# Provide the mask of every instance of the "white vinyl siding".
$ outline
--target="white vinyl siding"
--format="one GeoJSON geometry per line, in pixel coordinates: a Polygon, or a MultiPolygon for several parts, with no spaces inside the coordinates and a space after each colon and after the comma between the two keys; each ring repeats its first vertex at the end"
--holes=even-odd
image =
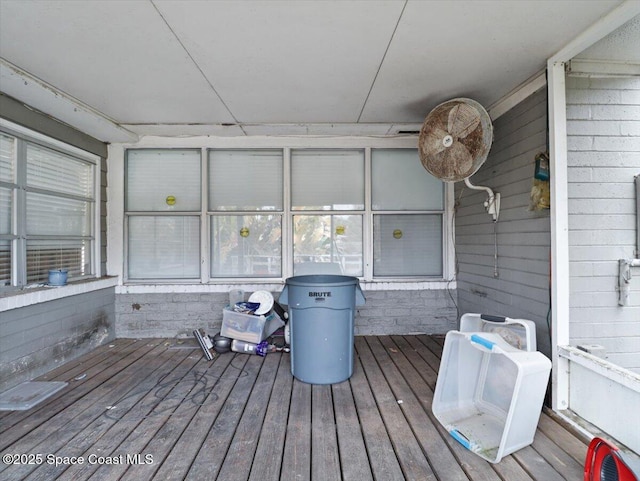
{"type": "Polygon", "coordinates": [[[457,202],[455,226],[456,254],[458,270],[458,299],[460,312],[478,312],[532,320],[536,323],[538,349],[550,357],[551,351],[548,318],[550,303],[549,282],[550,248],[551,244],[549,210],[530,211],[529,206],[533,183],[536,154],[547,151],[547,99],[545,90],[540,90],[494,121],[494,141],[486,162],[471,179],[474,184],[487,186],[501,194],[501,207],[499,220],[495,225],[482,205],[487,193],[469,190],[462,182],[456,184],[456,198],[457,202]],[[495,255],[497,251],[497,271],[495,255]]]}

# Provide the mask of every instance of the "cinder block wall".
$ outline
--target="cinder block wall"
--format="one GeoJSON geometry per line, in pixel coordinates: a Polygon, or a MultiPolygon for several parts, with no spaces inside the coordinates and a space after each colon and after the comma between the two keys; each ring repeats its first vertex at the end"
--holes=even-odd
{"type": "MultiPolygon", "coordinates": [[[[228,293],[193,293],[155,294],[120,294],[116,296],[116,334],[118,338],[145,337],[190,337],[194,329],[201,328],[212,334],[220,330],[222,319],[222,310],[228,302],[228,293]]],[[[456,308],[449,292],[445,290],[398,290],[394,291],[365,291],[366,305],[357,307],[355,321],[355,335],[383,335],[416,333],[443,334],[456,327],[456,308]]],[[[273,293],[276,299],[280,293],[273,293]]]]}
{"type": "Polygon", "coordinates": [[[115,288],[109,288],[2,312],[2,321],[0,325],[0,392],[20,383],[37,377],[115,338],[115,288]]]}

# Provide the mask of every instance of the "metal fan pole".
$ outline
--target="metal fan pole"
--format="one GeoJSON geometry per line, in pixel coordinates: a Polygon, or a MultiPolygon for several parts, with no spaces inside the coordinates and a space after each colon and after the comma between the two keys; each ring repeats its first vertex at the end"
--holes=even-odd
{"type": "Polygon", "coordinates": [[[498,266],[498,257],[497,234],[497,223],[500,207],[500,193],[494,193],[491,188],[482,186],[476,186],[470,183],[469,178],[464,179],[466,186],[474,190],[482,190],[487,192],[488,198],[484,205],[488,213],[493,217],[494,229],[494,272],[493,274],[495,278],[499,277],[498,266]]]}
{"type": "Polygon", "coordinates": [[[484,204],[487,211],[493,218],[494,222],[497,222],[499,216],[500,204],[500,194],[498,193],[494,194],[493,190],[491,188],[483,186],[477,186],[470,183],[469,178],[465,178],[464,181],[467,187],[474,190],[482,190],[487,192],[488,196],[487,200],[484,204]]]}

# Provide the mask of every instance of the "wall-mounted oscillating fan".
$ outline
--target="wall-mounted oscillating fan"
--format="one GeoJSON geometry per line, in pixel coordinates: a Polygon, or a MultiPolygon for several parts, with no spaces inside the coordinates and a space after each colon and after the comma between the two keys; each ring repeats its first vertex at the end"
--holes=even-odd
{"type": "Polygon", "coordinates": [[[489,197],[484,204],[488,212],[496,222],[499,214],[500,194],[494,194],[490,188],[472,185],[469,179],[480,168],[487,158],[493,138],[493,130],[490,117],[484,108],[476,101],[466,98],[456,98],[440,104],[429,113],[424,122],[419,137],[419,152],[421,161],[426,170],[439,179],[449,182],[464,181],[469,188],[486,191],[489,197]]]}

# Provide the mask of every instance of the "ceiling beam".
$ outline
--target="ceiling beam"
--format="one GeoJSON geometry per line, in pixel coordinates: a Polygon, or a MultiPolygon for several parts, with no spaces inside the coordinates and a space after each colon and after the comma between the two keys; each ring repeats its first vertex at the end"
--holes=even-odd
{"type": "Polygon", "coordinates": [[[32,75],[0,57],[0,83],[3,92],[7,95],[16,99],[37,110],[53,117],[103,142],[133,142],[138,140],[138,135],[122,127],[100,112],[32,75]]]}

